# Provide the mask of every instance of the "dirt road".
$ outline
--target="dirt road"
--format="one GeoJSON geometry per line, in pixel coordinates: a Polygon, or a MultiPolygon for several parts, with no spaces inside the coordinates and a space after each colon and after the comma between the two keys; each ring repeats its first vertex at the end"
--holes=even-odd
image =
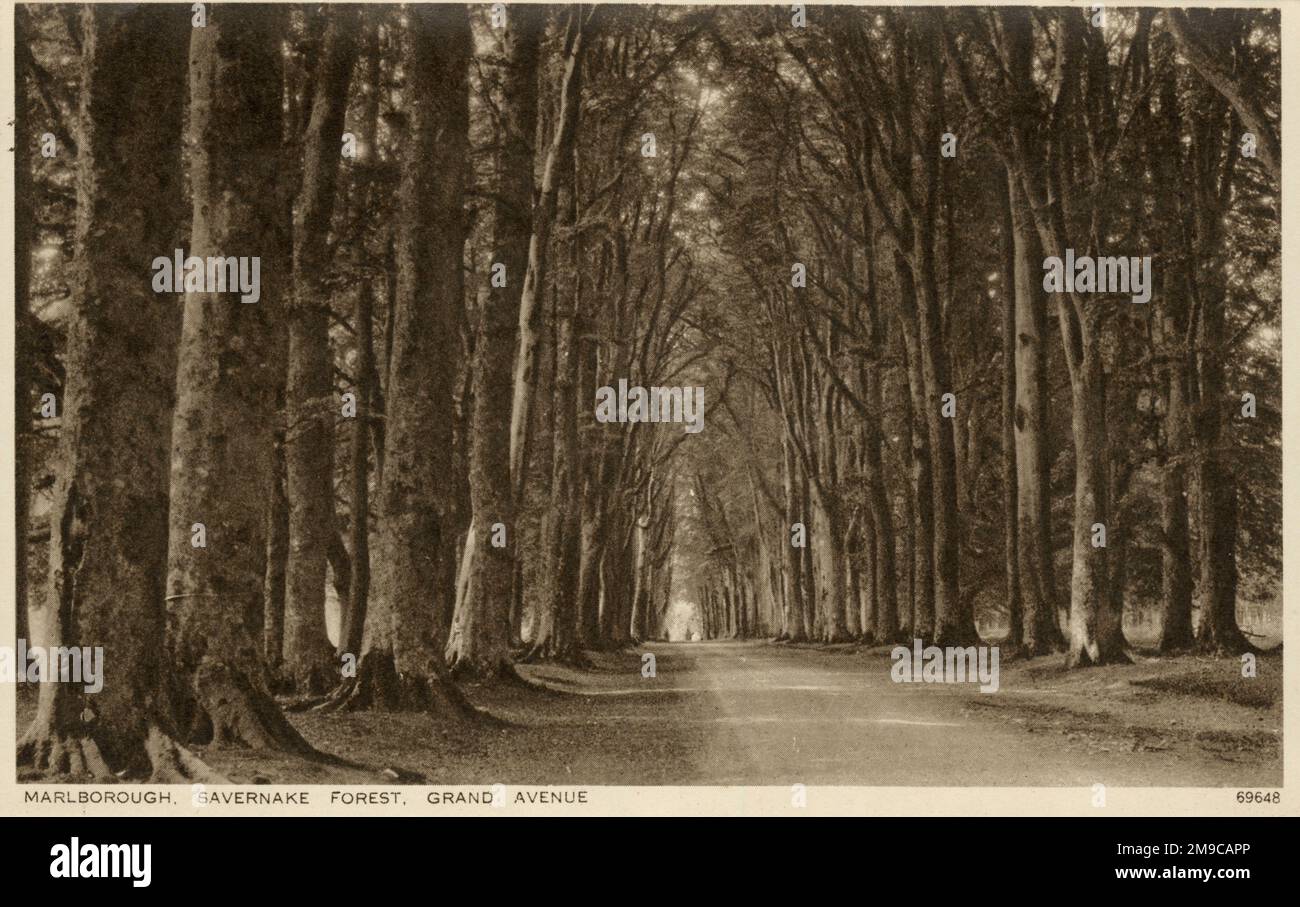
{"type": "MultiPolygon", "coordinates": [[[[1192,759],[1187,752],[1108,752],[1059,734],[1038,732],[983,712],[981,698],[1019,695],[1016,689],[980,694],[978,685],[902,684],[891,681],[888,656],[832,653],[758,643],[717,642],[680,644],[654,643],[642,648],[657,655],[655,679],[601,674],[600,682],[581,685],[593,702],[591,720],[616,727],[629,738],[678,733],[695,741],[677,783],[740,784],[999,785],[1019,786],[1132,785],[1221,786],[1261,782],[1260,772],[1204,754],[1192,759]]],[[[539,668],[533,676],[548,683],[560,676],[539,668]]]]}
{"type": "MultiPolygon", "coordinates": [[[[652,643],[630,652],[594,655],[594,670],[580,670],[554,665],[523,666],[520,671],[535,687],[507,684],[466,690],[477,705],[505,723],[501,726],[458,728],[417,713],[296,713],[289,717],[318,748],[364,763],[367,772],[351,772],[254,753],[214,752],[209,758],[233,780],[374,783],[376,768],[395,767],[404,779],[436,784],[691,785],[1054,786],[1177,786],[1262,787],[1280,784],[1279,709],[1248,708],[1146,689],[1123,678],[1136,672],[1169,671],[1169,661],[1115,669],[1044,676],[1039,667],[1002,668],[1001,691],[983,695],[975,684],[902,684],[891,681],[888,652],[821,651],[760,642],[652,643]],[[655,654],[655,677],[642,677],[644,653],[655,654]]],[[[1231,666],[1211,661],[1187,666],[1223,673],[1231,666]]]]}

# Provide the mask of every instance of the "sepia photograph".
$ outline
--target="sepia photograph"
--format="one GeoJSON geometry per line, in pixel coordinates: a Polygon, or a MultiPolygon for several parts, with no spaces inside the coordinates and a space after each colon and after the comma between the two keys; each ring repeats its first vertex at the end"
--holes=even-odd
{"type": "MultiPolygon", "coordinates": [[[[1295,815],[1283,794],[1283,37],[1300,8],[1238,4],[1143,5],[219,3],[6,3],[13,297],[6,554],[3,803],[13,816],[92,807],[123,815],[442,813],[868,813],[852,792],[910,790],[897,815],[1010,814],[1045,809],[1101,814],[1128,789],[1127,813],[1295,815]]],[[[62,834],[37,871],[77,876],[80,844],[62,834]]]]}

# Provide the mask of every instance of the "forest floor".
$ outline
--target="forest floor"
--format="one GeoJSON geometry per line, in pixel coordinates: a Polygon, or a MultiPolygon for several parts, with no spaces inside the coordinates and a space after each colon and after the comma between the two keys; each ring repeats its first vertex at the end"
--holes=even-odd
{"type": "MultiPolygon", "coordinates": [[[[1065,751],[1101,756],[1109,754],[1167,754],[1187,763],[1179,773],[1199,765],[1221,780],[1196,783],[1236,786],[1281,784],[1282,664],[1281,654],[1259,656],[1255,678],[1242,677],[1240,659],[1189,655],[1172,658],[1154,658],[1134,652],[1132,664],[1069,671],[1063,655],[1011,663],[1002,669],[1002,695],[974,698],[966,707],[971,714],[997,717],[1030,733],[1062,738],[1065,751]]],[[[1180,782],[1151,778],[1152,785],[1176,784],[1180,782]]]]}
{"type": "MultiPolygon", "coordinates": [[[[460,727],[419,714],[301,712],[289,718],[315,746],[366,766],[348,768],[242,750],[198,751],[206,761],[232,781],[247,783],[383,783],[555,785],[758,785],[1085,786],[1089,785],[1270,787],[1281,783],[1281,656],[1261,656],[1256,679],[1242,678],[1239,659],[1190,656],[1137,660],[1134,664],[1069,671],[1061,655],[1001,664],[999,692],[981,694],[977,684],[893,683],[889,647],[803,646],[750,642],[649,643],[620,653],[594,653],[590,671],[543,664],[519,669],[534,686],[504,684],[465,689],[475,705],[501,720],[500,726],[460,727]],[[643,652],[656,654],[655,677],[641,676],[643,652]]],[[[19,695],[19,728],[27,726],[35,700],[25,688],[19,695]]]]}

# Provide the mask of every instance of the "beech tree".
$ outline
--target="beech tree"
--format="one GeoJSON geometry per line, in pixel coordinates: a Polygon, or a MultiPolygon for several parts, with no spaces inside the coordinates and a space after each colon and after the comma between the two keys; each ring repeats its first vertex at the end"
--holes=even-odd
{"type": "MultiPolygon", "coordinates": [[[[14,411],[15,535],[17,540],[15,563],[15,587],[16,639],[28,637],[28,539],[30,524],[30,496],[33,451],[31,442],[33,401],[32,394],[33,369],[32,365],[31,264],[34,234],[33,167],[35,135],[32,128],[32,109],[26,69],[20,65],[15,83],[14,146],[15,245],[13,258],[15,297],[14,368],[14,411]]],[[[28,48],[30,39],[26,11],[15,10],[15,48],[28,48]]]]}
{"type": "Polygon", "coordinates": [[[544,21],[541,8],[518,6],[507,9],[501,39],[501,99],[498,107],[500,136],[494,175],[493,242],[487,290],[479,310],[471,369],[473,412],[470,421],[470,487],[472,519],[463,554],[466,590],[459,598],[446,653],[454,672],[493,676],[510,664],[510,604],[514,598],[515,560],[514,486],[511,481],[510,413],[512,361],[523,294],[531,290],[529,250],[533,227],[533,146],[536,130],[539,44],[544,21]]]}
{"type": "Polygon", "coordinates": [[[400,52],[405,73],[406,136],[395,241],[396,282],[385,407],[384,471],[379,491],[381,519],[370,605],[365,618],[364,642],[356,676],[344,682],[344,702],[351,706],[397,709],[436,709],[454,718],[472,711],[447,676],[436,614],[441,609],[449,618],[453,603],[457,528],[450,486],[454,370],[457,358],[454,310],[461,302],[468,108],[469,21],[465,6],[415,6],[407,10],[400,52]]]}
{"type": "Polygon", "coordinates": [[[272,422],[276,393],[273,345],[288,291],[280,255],[286,223],[276,200],[281,120],[280,40],[285,16],[278,7],[228,7],[209,10],[206,27],[193,30],[190,45],[191,222],[189,253],[205,262],[209,256],[262,256],[261,299],[247,305],[231,294],[186,290],[171,442],[171,489],[167,603],[170,657],[177,677],[172,693],[186,740],[304,752],[311,749],[287,721],[271,697],[259,643],[266,525],[261,504],[272,466],[272,422]]]}
{"type": "Polygon", "coordinates": [[[357,51],[354,19],[343,10],[326,13],[331,17],[324,33],[308,123],[302,149],[302,171],[293,224],[293,300],[289,312],[286,461],[289,514],[283,660],[294,686],[307,693],[321,693],[337,684],[338,669],[325,627],[325,586],[327,555],[334,532],[333,432],[337,398],[333,393],[333,360],[329,336],[330,301],[322,281],[326,268],[325,254],[336,189],[349,77],[357,51]]]}
{"type": "Polygon", "coordinates": [[[188,23],[184,11],[173,6],[160,15],[146,7],[86,6],[81,16],[80,108],[87,120],[77,151],[78,198],[74,243],[74,303],[67,330],[68,385],[64,388],[60,459],[50,529],[50,589],[39,609],[47,646],[102,646],[111,663],[112,681],[93,697],[80,684],[43,677],[37,714],[18,746],[19,762],[38,771],[111,780],[119,772],[166,781],[190,774],[194,761],[176,741],[177,731],[168,705],[166,660],[159,648],[164,626],[163,599],[166,574],[168,429],[171,418],[179,323],[174,297],[151,293],[145,269],[156,253],[170,253],[182,235],[183,198],[180,145],[188,23]]]}

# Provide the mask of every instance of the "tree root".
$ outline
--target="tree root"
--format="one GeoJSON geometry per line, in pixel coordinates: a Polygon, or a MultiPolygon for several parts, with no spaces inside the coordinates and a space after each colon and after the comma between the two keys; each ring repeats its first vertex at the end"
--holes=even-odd
{"type": "Polygon", "coordinates": [[[1192,649],[1196,654],[1218,656],[1239,656],[1243,654],[1261,655],[1266,651],[1253,644],[1239,627],[1231,626],[1227,628],[1198,634],[1192,649]]]}
{"type": "Polygon", "coordinates": [[[19,766],[30,766],[36,775],[55,776],[71,776],[79,780],[89,780],[105,783],[119,780],[117,776],[109,767],[93,737],[59,733],[48,727],[38,728],[34,723],[17,746],[17,753],[19,766]]]}
{"type": "Polygon", "coordinates": [[[559,664],[579,669],[588,670],[594,668],[594,664],[578,646],[555,647],[550,641],[536,641],[514,659],[517,664],[529,664],[548,663],[559,664]]]}
{"type": "Polygon", "coordinates": [[[1077,647],[1070,651],[1067,658],[1067,667],[1071,669],[1120,664],[1131,664],[1135,661],[1127,649],[1120,649],[1116,651],[1102,652],[1095,656],[1085,647],[1077,647]]]}
{"type": "Polygon", "coordinates": [[[135,764],[115,772],[104,757],[98,744],[91,735],[60,734],[49,727],[48,722],[37,722],[32,725],[18,745],[18,764],[30,768],[20,776],[26,779],[44,777],[70,777],[77,780],[110,783],[130,779],[134,773],[151,783],[186,783],[190,782],[229,783],[227,779],[215,771],[153,722],[148,723],[134,749],[138,757],[135,764]],[[147,776],[142,772],[145,765],[150,768],[147,776]]]}
{"type": "Polygon", "coordinates": [[[320,755],[290,724],[273,698],[253,685],[249,678],[222,662],[205,662],[195,671],[193,689],[198,704],[208,725],[210,743],[216,747],[245,746],[253,749],[281,751],[311,758],[320,755]]]}
{"type": "Polygon", "coordinates": [[[229,783],[228,779],[213,770],[204,762],[155,726],[151,726],[144,746],[153,770],[148,780],[157,783],[200,782],[219,784],[229,783]]]}
{"type": "Polygon", "coordinates": [[[936,632],[934,644],[942,648],[952,647],[963,648],[983,645],[982,641],[977,632],[970,628],[965,629],[946,628],[936,632]]]}
{"type": "Polygon", "coordinates": [[[335,686],[339,672],[332,664],[328,667],[316,666],[296,676],[290,672],[284,673],[281,691],[292,696],[296,693],[299,699],[316,699],[325,697],[335,686]]]}
{"type": "Polygon", "coordinates": [[[193,688],[197,703],[201,711],[201,722],[206,732],[194,735],[216,747],[247,747],[251,749],[287,753],[313,762],[345,767],[364,768],[360,764],[316,749],[294,728],[273,698],[252,683],[248,677],[221,662],[206,662],[196,671],[193,688]]]}
{"type": "Polygon", "coordinates": [[[454,683],[435,674],[430,677],[402,677],[396,671],[391,654],[371,652],[363,655],[355,677],[345,679],[324,701],[312,706],[313,710],[350,712],[371,710],[391,712],[427,712],[437,718],[459,723],[491,725],[500,724],[500,720],[474,707],[454,683]]]}
{"type": "Polygon", "coordinates": [[[283,705],[284,711],[288,713],[299,713],[318,709],[331,701],[338,689],[338,687],[320,695],[297,698],[283,705]]]}

